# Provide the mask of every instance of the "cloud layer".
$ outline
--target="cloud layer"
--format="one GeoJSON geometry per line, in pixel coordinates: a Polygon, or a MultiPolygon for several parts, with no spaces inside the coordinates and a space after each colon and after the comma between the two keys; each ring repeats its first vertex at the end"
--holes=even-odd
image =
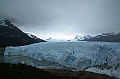
{"type": "Polygon", "coordinates": [[[98,34],[103,32],[107,32],[116,31],[120,29],[120,0],[0,0],[0,19],[7,19],[11,21],[21,29],[25,31],[26,32],[31,32],[35,34],[37,34],[37,36],[45,36],[49,35],[54,37],[54,36],[58,35],[62,37],[63,36],[69,36],[67,37],[73,36],[76,34],[91,34],[93,35],[98,34]]]}

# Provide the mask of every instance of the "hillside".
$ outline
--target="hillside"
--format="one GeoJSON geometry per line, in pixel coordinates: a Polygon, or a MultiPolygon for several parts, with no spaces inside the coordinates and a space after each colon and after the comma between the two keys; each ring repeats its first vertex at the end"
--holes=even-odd
{"type": "Polygon", "coordinates": [[[20,30],[20,29],[15,26],[8,20],[1,20],[0,23],[0,47],[13,46],[19,46],[26,45],[34,43],[42,42],[46,42],[44,40],[38,41],[34,40],[36,39],[31,38],[25,33],[20,30]]]}
{"type": "Polygon", "coordinates": [[[90,41],[98,41],[111,42],[120,42],[120,32],[119,31],[117,32],[105,33],[104,33],[100,35],[95,36],[87,40],[90,41]]]}

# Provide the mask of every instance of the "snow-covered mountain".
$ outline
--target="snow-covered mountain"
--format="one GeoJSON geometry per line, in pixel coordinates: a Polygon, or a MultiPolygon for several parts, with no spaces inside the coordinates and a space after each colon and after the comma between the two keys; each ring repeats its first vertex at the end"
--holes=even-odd
{"type": "Polygon", "coordinates": [[[115,31],[117,32],[104,33],[103,33],[100,35],[95,36],[89,39],[88,41],[100,41],[113,42],[120,42],[120,31],[115,31]]]}
{"type": "Polygon", "coordinates": [[[30,33],[26,33],[29,37],[33,39],[37,42],[41,42],[41,41],[45,42],[45,41],[41,39],[30,33]]]}
{"type": "Polygon", "coordinates": [[[120,31],[116,31],[116,32],[104,33],[100,34],[102,35],[97,35],[96,38],[100,38],[102,36],[106,37],[107,36],[117,35],[120,34],[120,31]]]}
{"type": "Polygon", "coordinates": [[[83,35],[79,36],[81,35],[76,35],[75,40],[80,41],[84,41],[85,39],[85,41],[93,37],[89,35],[83,35]]]}
{"type": "Polygon", "coordinates": [[[34,35],[30,33],[26,33],[29,37],[35,39],[40,39],[38,38],[34,35]]]}
{"type": "MultiPolygon", "coordinates": [[[[29,44],[36,43],[39,41],[34,40],[36,39],[31,38],[25,33],[15,26],[8,20],[0,20],[0,47],[13,46],[28,45],[29,44]]],[[[42,40],[38,42],[43,42],[43,40],[42,40]]]]}
{"type": "Polygon", "coordinates": [[[89,35],[83,35],[79,36],[81,35],[76,35],[75,40],[80,41],[97,41],[110,42],[120,42],[120,31],[117,31],[115,32],[103,33],[99,35],[97,35],[93,37],[89,35]]]}

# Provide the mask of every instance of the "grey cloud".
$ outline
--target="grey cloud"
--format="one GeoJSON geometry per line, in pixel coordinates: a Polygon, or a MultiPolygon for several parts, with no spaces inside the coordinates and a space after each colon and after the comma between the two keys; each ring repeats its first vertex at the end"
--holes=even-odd
{"type": "Polygon", "coordinates": [[[85,34],[93,34],[91,35],[98,34],[103,32],[107,32],[116,31],[120,29],[120,0],[0,0],[0,18],[3,19],[8,19],[18,26],[18,27],[23,29],[25,31],[31,31],[34,30],[33,33],[36,29],[37,33],[45,32],[43,33],[55,33],[59,32],[66,33],[85,34]],[[32,30],[31,29],[32,27],[32,30]]]}

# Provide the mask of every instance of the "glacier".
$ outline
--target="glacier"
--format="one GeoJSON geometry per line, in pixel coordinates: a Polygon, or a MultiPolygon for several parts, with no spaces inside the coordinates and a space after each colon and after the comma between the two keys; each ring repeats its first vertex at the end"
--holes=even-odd
{"type": "Polygon", "coordinates": [[[77,71],[81,70],[90,71],[102,74],[105,74],[119,78],[120,78],[120,43],[114,42],[47,42],[43,43],[38,43],[24,46],[12,47],[14,46],[6,47],[4,54],[4,55],[11,56],[26,56],[34,58],[38,60],[43,60],[51,62],[58,63],[67,67],[75,68],[77,71]]]}

